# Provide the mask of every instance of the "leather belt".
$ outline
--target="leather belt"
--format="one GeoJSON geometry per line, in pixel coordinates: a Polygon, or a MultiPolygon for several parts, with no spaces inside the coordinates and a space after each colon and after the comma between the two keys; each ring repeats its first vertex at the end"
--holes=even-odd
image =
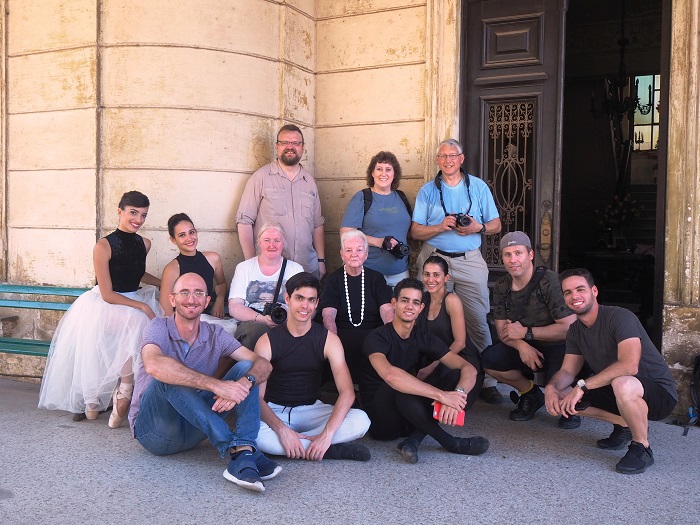
{"type": "Polygon", "coordinates": [[[446,252],[439,249],[435,249],[436,252],[447,257],[452,258],[465,256],[465,252],[459,252],[461,253],[453,252],[446,252]]]}

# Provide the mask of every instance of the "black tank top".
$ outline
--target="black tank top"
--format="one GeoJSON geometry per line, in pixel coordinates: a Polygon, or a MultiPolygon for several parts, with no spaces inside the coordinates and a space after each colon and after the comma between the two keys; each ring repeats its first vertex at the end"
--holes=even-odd
{"type": "Polygon", "coordinates": [[[207,292],[211,299],[209,305],[204,313],[210,314],[214,303],[217,297],[214,287],[214,269],[204,255],[199,251],[193,256],[187,256],[180,254],[176,257],[180,268],[180,275],[187,273],[195,273],[201,276],[205,282],[207,287],[207,292]]]}
{"type": "Polygon", "coordinates": [[[292,407],[313,404],[319,399],[321,390],[323,371],[326,362],[324,351],[328,330],[317,323],[311,323],[311,329],[305,335],[298,337],[291,336],[285,323],[268,332],[271,348],[271,362],[273,366],[273,370],[267,381],[265,400],[279,405],[292,407]]]}
{"type": "Polygon", "coordinates": [[[123,293],[136,291],[145,272],[146,264],[146,248],[142,237],[138,234],[125,232],[117,229],[105,237],[111,248],[111,257],[108,264],[113,291],[123,293]]]}
{"type": "Polygon", "coordinates": [[[444,298],[438,314],[434,320],[429,320],[428,316],[430,304],[430,295],[426,292],[424,296],[425,303],[426,305],[420,315],[423,319],[431,333],[437,336],[449,347],[454,341],[454,337],[452,333],[451,320],[449,315],[446,310],[446,299],[450,292],[444,298]]]}

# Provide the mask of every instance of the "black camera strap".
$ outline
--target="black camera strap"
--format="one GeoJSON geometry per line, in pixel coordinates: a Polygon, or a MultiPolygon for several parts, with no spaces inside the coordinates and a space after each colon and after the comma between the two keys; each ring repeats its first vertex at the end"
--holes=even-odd
{"type": "MultiPolygon", "coordinates": [[[[447,211],[444,201],[442,187],[442,174],[441,169],[436,176],[434,182],[439,191],[440,202],[444,212],[446,216],[451,215],[447,211]]],[[[472,205],[472,202],[469,189],[470,189],[469,175],[467,174],[460,168],[460,172],[464,177],[466,187],[466,191],[469,202],[469,206],[465,214],[469,216],[472,205]]]]}
{"type": "Polygon", "coordinates": [[[283,260],[276,286],[274,293],[274,297],[273,302],[276,303],[278,302],[278,299],[281,288],[287,262],[287,258],[283,258],[283,260]]]}

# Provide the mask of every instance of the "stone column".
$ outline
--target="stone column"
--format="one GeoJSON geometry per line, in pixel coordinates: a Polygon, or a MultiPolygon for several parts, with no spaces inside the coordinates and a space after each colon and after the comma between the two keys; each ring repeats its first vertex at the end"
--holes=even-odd
{"type": "Polygon", "coordinates": [[[676,413],[683,414],[689,405],[688,388],[689,376],[687,367],[691,365],[693,356],[700,353],[700,262],[700,196],[697,191],[700,178],[700,121],[698,114],[700,99],[700,6],[696,0],[673,0],[672,9],[670,68],[666,216],[665,269],[663,317],[663,355],[675,372],[681,397],[676,413]]]}

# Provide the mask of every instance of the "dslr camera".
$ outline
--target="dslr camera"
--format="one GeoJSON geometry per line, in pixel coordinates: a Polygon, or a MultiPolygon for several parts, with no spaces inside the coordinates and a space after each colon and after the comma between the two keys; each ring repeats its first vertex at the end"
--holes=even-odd
{"type": "Polygon", "coordinates": [[[391,236],[386,236],[382,244],[382,248],[390,253],[398,259],[402,259],[410,254],[410,247],[391,236]],[[391,249],[391,240],[395,240],[397,244],[391,249]]]}
{"type": "Polygon", "coordinates": [[[279,325],[284,323],[287,319],[287,310],[282,306],[278,303],[266,302],[263,308],[262,315],[265,316],[269,315],[271,319],[275,324],[279,325]]]}
{"type": "Polygon", "coordinates": [[[463,227],[467,226],[471,224],[472,220],[467,214],[463,213],[452,213],[448,215],[450,215],[455,217],[457,226],[463,227]]]}

